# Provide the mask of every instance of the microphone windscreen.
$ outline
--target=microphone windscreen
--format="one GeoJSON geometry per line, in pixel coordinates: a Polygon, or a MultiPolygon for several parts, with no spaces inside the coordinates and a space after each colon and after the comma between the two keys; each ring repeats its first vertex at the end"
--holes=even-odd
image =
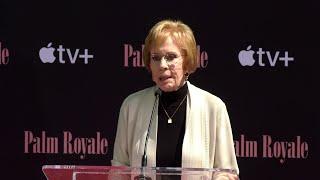
{"type": "Polygon", "coordinates": [[[159,88],[155,91],[155,96],[160,96],[162,92],[161,91],[159,88]]]}

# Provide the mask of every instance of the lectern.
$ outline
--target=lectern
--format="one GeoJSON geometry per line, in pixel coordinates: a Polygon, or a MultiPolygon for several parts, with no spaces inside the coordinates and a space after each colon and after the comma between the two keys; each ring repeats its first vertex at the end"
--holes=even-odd
{"type": "Polygon", "coordinates": [[[152,168],[148,167],[140,168],[136,167],[118,166],[86,166],[64,165],[43,165],[42,170],[48,180],[218,180],[239,179],[235,171],[226,169],[216,169],[194,168],[181,168],[159,167],[152,168]]]}

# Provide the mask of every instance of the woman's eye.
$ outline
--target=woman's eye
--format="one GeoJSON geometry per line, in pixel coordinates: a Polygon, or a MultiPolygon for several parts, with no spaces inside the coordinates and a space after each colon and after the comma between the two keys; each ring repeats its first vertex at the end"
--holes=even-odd
{"type": "Polygon", "coordinates": [[[167,54],[165,58],[167,59],[165,60],[171,61],[175,59],[176,57],[177,59],[177,55],[175,54],[167,54]]]}
{"type": "Polygon", "coordinates": [[[151,59],[154,61],[160,61],[162,57],[158,55],[154,55],[150,57],[152,58],[151,59]]]}

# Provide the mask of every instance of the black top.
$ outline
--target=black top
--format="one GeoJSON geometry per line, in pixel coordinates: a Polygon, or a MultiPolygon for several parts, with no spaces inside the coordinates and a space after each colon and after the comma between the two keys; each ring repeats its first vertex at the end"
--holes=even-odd
{"type": "Polygon", "coordinates": [[[158,110],[158,127],[157,138],[156,167],[181,167],[182,148],[183,140],[185,132],[186,112],[186,108],[187,98],[185,98],[188,92],[187,82],[183,86],[176,91],[172,92],[162,92],[159,103],[158,110]],[[165,109],[170,117],[171,117],[177,108],[177,111],[172,118],[172,124],[168,123],[168,117],[165,112],[165,109]],[[182,102],[181,106],[178,109],[178,106],[182,102]]]}

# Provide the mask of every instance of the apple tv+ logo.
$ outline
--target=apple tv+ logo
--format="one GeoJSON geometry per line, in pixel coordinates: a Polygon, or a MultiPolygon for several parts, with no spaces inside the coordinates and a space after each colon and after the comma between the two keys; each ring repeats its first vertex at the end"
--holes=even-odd
{"type": "Polygon", "coordinates": [[[83,63],[86,64],[90,63],[89,62],[89,59],[91,59],[94,57],[93,55],[88,53],[88,49],[84,49],[83,52],[83,54],[79,54],[80,49],[75,49],[74,53],[72,53],[71,49],[67,48],[64,48],[63,45],[59,45],[59,46],[57,49],[53,47],[51,41],[46,47],[42,47],[39,52],[39,56],[41,61],[44,63],[53,63],[56,59],[56,55],[55,57],[54,53],[56,49],[58,52],[58,57],[59,63],[63,64],[67,63],[66,62],[63,55],[64,55],[64,52],[67,52],[67,55],[69,60],[71,64],[75,64],[76,61],[78,61],[78,59],[83,59],[83,63]]]}
{"type": "Polygon", "coordinates": [[[250,45],[245,49],[247,50],[241,50],[238,55],[238,57],[239,61],[242,66],[252,66],[255,64],[256,60],[254,57],[254,53],[258,55],[258,65],[260,66],[264,66],[267,64],[273,67],[274,66],[278,63],[276,62],[282,61],[284,66],[287,67],[289,66],[289,62],[294,61],[294,57],[289,57],[289,55],[288,51],[280,52],[281,51],[276,51],[274,54],[269,51],[266,51],[261,48],[258,49],[258,51],[251,50],[251,45],[250,45]],[[267,58],[268,61],[264,60],[267,58]],[[282,56],[279,55],[281,54],[282,56]],[[264,57],[267,56],[266,58],[264,57]]]}

